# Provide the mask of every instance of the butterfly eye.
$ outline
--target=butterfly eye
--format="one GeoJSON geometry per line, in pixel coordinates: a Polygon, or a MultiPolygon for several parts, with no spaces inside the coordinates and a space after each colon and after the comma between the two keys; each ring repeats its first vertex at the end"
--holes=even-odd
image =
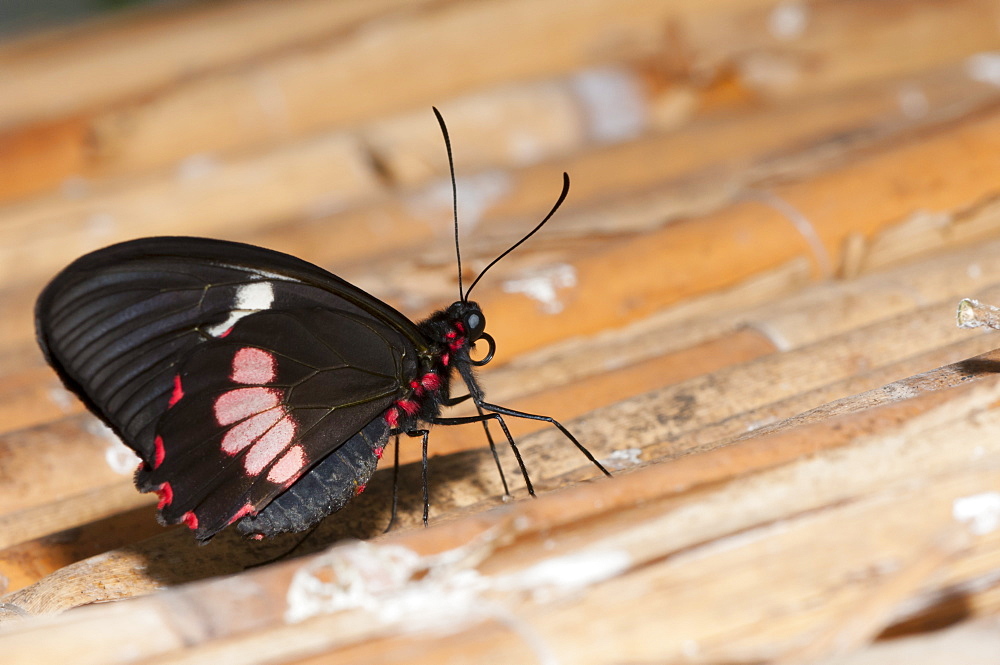
{"type": "Polygon", "coordinates": [[[464,321],[468,336],[471,342],[478,339],[483,335],[485,328],[485,318],[481,312],[474,311],[467,314],[464,321]]]}

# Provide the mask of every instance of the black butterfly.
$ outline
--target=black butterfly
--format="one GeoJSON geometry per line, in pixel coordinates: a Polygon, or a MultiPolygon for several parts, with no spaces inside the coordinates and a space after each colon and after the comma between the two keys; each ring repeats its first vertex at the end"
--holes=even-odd
{"type": "MultiPolygon", "coordinates": [[[[468,295],[485,272],[544,225],[566,197],[570,180],[564,173],[564,189],[552,210],[532,231],[487,266],[463,293],[459,255],[459,301],[416,324],[382,301],[317,266],[286,254],[240,243],[192,237],[154,237],[121,243],[81,257],[60,273],[43,291],[36,306],[37,336],[43,352],[63,381],[143,459],[134,479],[141,492],[157,492],[162,523],[184,522],[202,542],[234,522],[240,532],[256,538],[305,529],[341,508],[367,484],[391,435],[405,434],[423,439],[426,523],[427,516],[426,470],[427,432],[421,425],[498,421],[514,451],[531,492],[525,467],[502,416],[544,420],[556,426],[606,475],[606,469],[556,420],[487,403],[472,370],[493,358],[495,342],[485,331],[485,317],[468,295]],[[472,397],[478,416],[445,418],[440,410],[472,397]],[[469,394],[450,397],[451,376],[456,369],[469,394]],[[469,350],[481,339],[489,346],[486,357],[473,361],[469,350]]],[[[451,146],[443,120],[435,108],[452,165],[451,146]]]]}

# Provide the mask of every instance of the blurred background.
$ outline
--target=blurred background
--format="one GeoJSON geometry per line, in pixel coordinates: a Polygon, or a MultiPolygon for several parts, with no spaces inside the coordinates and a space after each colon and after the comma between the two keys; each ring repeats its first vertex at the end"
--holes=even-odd
{"type": "MultiPolygon", "coordinates": [[[[430,106],[438,106],[449,124],[455,154],[466,282],[549,211],[567,171],[573,183],[567,201],[544,231],[498,265],[476,289],[499,353],[482,375],[491,400],[566,420],[589,448],[619,471],[698,455],[817,407],[987,351],[994,342],[954,327],[954,302],[1000,283],[1000,5],[994,0],[221,0],[209,2],[38,2],[0,1],[0,424],[0,531],[10,592],[74,562],[158,534],[150,498],[130,490],[131,461],[60,386],[33,344],[32,306],[45,281],[78,255],[115,242],[147,235],[205,235],[265,245],[316,262],[418,319],[456,299],[457,287],[445,149],[430,106]]],[[[740,619],[788,629],[758,634],[715,625],[712,613],[741,603],[722,586],[718,598],[684,606],[693,625],[673,640],[657,628],[634,644],[663,646],[634,656],[664,662],[718,629],[716,657],[782,652],[812,629],[774,619],[774,607],[740,619]]],[[[545,433],[526,439],[527,462],[544,490],[594,475],[583,458],[545,433]]],[[[500,486],[488,464],[483,475],[447,485],[432,503],[437,513],[495,506],[500,486]]],[[[840,554],[842,564],[875,576],[882,546],[914,551],[922,546],[902,535],[840,554]]],[[[482,448],[481,431],[437,428],[431,451],[442,460],[482,448]]],[[[824,584],[804,573],[798,599],[837,611],[840,582],[824,584]]],[[[867,465],[858,468],[855,499],[891,482],[867,465]]],[[[759,601],[788,579],[774,570],[745,596],[759,601]]],[[[774,499],[778,513],[757,513],[732,531],[758,526],[797,504],[774,499]]],[[[975,596],[987,616],[1000,607],[995,581],[975,596]]],[[[783,560],[813,560],[809,548],[781,551],[783,560]]],[[[899,616],[873,623],[872,636],[904,620],[899,616]]],[[[665,537],[664,556],[692,544],[665,537]]],[[[595,653],[578,654],[574,662],[612,662],[595,653]]],[[[749,471],[737,464],[719,487],[749,471]]],[[[719,514],[698,524],[729,524],[719,514]]],[[[519,437],[540,428],[520,423],[519,437]]]]}

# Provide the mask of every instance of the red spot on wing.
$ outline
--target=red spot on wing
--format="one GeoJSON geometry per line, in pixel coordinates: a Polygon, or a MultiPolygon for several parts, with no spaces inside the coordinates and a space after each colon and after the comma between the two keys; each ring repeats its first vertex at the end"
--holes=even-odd
{"type": "Polygon", "coordinates": [[[192,511],[188,511],[182,516],[181,521],[183,523],[189,528],[193,530],[197,529],[199,521],[196,515],[192,511]]]}
{"type": "Polygon", "coordinates": [[[271,382],[275,376],[275,357],[271,353],[261,349],[252,347],[243,347],[236,352],[233,358],[231,380],[237,383],[260,385],[271,382]]]}
{"type": "Polygon", "coordinates": [[[254,509],[252,503],[246,502],[230,519],[228,524],[232,524],[246,516],[246,515],[254,513],[254,509]]]}
{"type": "Polygon", "coordinates": [[[158,468],[162,463],[165,458],[165,449],[163,440],[161,436],[157,435],[154,440],[154,452],[153,469],[158,468]]]}
{"type": "Polygon", "coordinates": [[[167,506],[173,501],[173,491],[169,482],[165,482],[160,485],[160,487],[154,491],[159,497],[159,501],[157,507],[158,510],[167,506]]]}
{"type": "Polygon", "coordinates": [[[234,327],[231,326],[219,335],[217,336],[220,338],[224,338],[228,336],[232,331],[234,327]]]}
{"type": "Polygon", "coordinates": [[[358,484],[355,489],[355,495],[357,496],[361,494],[365,491],[367,485],[365,484],[358,484]]]}
{"type": "Polygon", "coordinates": [[[174,376],[172,393],[168,403],[168,408],[173,407],[184,395],[180,373],[174,376]]]}

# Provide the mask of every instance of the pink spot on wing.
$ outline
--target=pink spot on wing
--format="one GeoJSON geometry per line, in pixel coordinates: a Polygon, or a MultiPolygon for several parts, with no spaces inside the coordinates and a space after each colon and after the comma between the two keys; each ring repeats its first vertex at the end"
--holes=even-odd
{"type": "Polygon", "coordinates": [[[284,415],[284,410],[280,408],[272,408],[249,418],[230,428],[226,433],[221,443],[221,448],[226,454],[234,455],[255,442],[272,428],[284,415]]]}
{"type": "Polygon", "coordinates": [[[296,423],[287,415],[260,437],[249,450],[244,459],[244,467],[249,475],[257,475],[291,444],[296,433],[296,423]]]}
{"type": "Polygon", "coordinates": [[[296,476],[304,467],[306,463],[305,451],[302,446],[297,445],[288,449],[270,470],[267,476],[268,481],[278,484],[282,484],[296,476]]]}
{"type": "Polygon", "coordinates": [[[188,511],[181,517],[181,521],[191,529],[194,530],[198,528],[199,521],[196,515],[192,511],[188,511]]]}
{"type": "Polygon", "coordinates": [[[261,385],[272,381],[275,376],[275,359],[273,354],[258,348],[248,347],[243,347],[236,352],[233,359],[231,379],[236,383],[261,385]]]}
{"type": "Polygon", "coordinates": [[[250,535],[249,538],[256,541],[260,541],[264,539],[264,535],[259,533],[257,533],[250,535]]]}
{"type": "Polygon", "coordinates": [[[224,338],[228,336],[232,331],[234,327],[231,326],[220,334],[219,333],[218,338],[224,338]]]}
{"type": "Polygon", "coordinates": [[[165,482],[160,485],[160,487],[154,491],[159,497],[159,501],[156,509],[162,509],[172,503],[173,497],[173,491],[169,482],[165,482]]]}
{"type": "Polygon", "coordinates": [[[165,457],[165,449],[163,440],[161,436],[157,435],[154,440],[154,452],[153,469],[158,468],[162,463],[165,457]]]}
{"type": "Polygon", "coordinates": [[[232,390],[222,394],[216,400],[214,406],[214,414],[219,425],[227,425],[244,419],[272,408],[280,404],[281,392],[273,388],[257,387],[232,390]]]}
{"type": "Polygon", "coordinates": [[[173,407],[184,395],[182,386],[180,373],[174,376],[173,385],[173,391],[168,403],[168,408],[173,407]]]}
{"type": "Polygon", "coordinates": [[[232,524],[246,516],[246,515],[254,513],[253,505],[247,501],[230,519],[228,524],[232,524]]]}

